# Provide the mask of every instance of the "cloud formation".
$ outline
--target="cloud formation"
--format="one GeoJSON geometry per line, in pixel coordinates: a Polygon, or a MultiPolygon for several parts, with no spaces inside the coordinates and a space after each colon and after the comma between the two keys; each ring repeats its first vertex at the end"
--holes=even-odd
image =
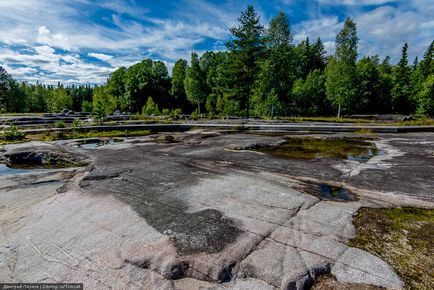
{"type": "MultiPolygon", "coordinates": [[[[103,83],[112,71],[120,66],[128,66],[147,57],[164,61],[170,69],[178,58],[189,59],[191,51],[203,52],[214,49],[222,49],[230,36],[228,28],[237,24],[237,19],[241,11],[245,9],[247,1],[226,0],[218,3],[204,0],[187,0],[158,2],[125,0],[74,0],[28,0],[24,1],[0,0],[0,65],[5,67],[14,77],[21,80],[54,83],[58,81],[69,83],[103,83]]],[[[257,0],[253,3],[263,22],[267,22],[281,9],[290,16],[296,43],[308,37],[312,39],[321,37],[330,53],[334,52],[334,40],[346,17],[352,16],[358,24],[360,41],[360,55],[377,54],[383,57],[388,54],[396,61],[403,43],[410,42],[410,56],[421,55],[433,38],[434,23],[432,19],[434,0],[316,0],[312,1],[290,0],[277,0],[265,1],[257,0]]]]}

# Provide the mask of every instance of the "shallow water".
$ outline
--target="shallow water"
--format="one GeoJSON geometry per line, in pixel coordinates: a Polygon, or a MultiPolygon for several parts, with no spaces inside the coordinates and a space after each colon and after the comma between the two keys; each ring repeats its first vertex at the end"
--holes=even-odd
{"type": "Polygon", "coordinates": [[[304,183],[296,188],[302,192],[316,196],[324,200],[329,200],[339,202],[349,202],[358,200],[357,196],[349,190],[344,187],[334,186],[326,183],[306,182],[302,182],[304,183]]]}
{"type": "Polygon", "coordinates": [[[370,142],[360,140],[344,138],[340,139],[335,138],[326,139],[309,137],[307,138],[288,138],[286,143],[278,146],[271,146],[260,148],[257,151],[265,152],[277,157],[283,157],[295,159],[310,159],[329,158],[353,160],[361,162],[364,162],[375,156],[383,154],[382,151],[378,150],[374,144],[370,142]]]}
{"type": "Polygon", "coordinates": [[[31,169],[13,168],[9,167],[5,164],[0,164],[0,176],[8,175],[12,175],[17,174],[27,173],[31,172],[45,170],[43,169],[31,169]]]}
{"type": "Polygon", "coordinates": [[[357,200],[353,194],[351,193],[346,189],[342,187],[336,187],[326,184],[320,184],[319,186],[320,196],[327,199],[337,201],[353,201],[357,200]]]}

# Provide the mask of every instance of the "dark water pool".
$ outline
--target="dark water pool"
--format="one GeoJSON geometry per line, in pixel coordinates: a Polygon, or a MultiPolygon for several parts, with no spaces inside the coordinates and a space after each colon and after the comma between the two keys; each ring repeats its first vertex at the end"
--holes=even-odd
{"type": "Polygon", "coordinates": [[[375,156],[383,154],[383,151],[377,149],[374,143],[366,141],[346,138],[315,138],[309,137],[307,138],[288,138],[284,144],[277,146],[271,146],[259,148],[258,151],[270,154],[277,157],[282,157],[296,159],[308,159],[329,158],[353,160],[364,162],[375,156]]]}

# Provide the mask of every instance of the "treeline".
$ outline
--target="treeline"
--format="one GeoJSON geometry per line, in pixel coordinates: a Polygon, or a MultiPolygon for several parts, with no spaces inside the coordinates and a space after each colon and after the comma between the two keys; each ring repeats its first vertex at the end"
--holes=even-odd
{"type": "Polygon", "coordinates": [[[71,109],[75,111],[92,111],[92,101],[94,88],[88,85],[75,86],[65,87],[59,83],[57,86],[45,85],[39,83],[31,84],[24,82],[17,82],[7,73],[5,69],[0,66],[0,113],[12,112],[16,113],[43,112],[59,112],[64,109],[71,109]]]}
{"type": "Polygon", "coordinates": [[[229,29],[233,36],[226,44],[227,51],[215,52],[209,51],[200,56],[193,52],[190,63],[183,59],[177,61],[170,77],[164,63],[147,59],[128,68],[122,67],[113,72],[105,85],[93,88],[82,86],[69,88],[22,84],[12,81],[12,85],[4,86],[4,72],[0,72],[0,108],[4,111],[54,111],[65,108],[103,111],[110,114],[116,110],[135,113],[158,114],[163,109],[214,115],[253,116],[313,116],[390,113],[409,114],[434,116],[434,41],[430,44],[421,60],[415,59],[411,65],[408,59],[408,43],[404,44],[399,62],[393,66],[389,57],[381,59],[377,56],[365,56],[359,59],[356,23],[350,17],[345,21],[344,26],[336,38],[336,51],[334,55],[328,56],[320,37],[312,42],[309,38],[295,45],[287,16],[282,11],[272,19],[267,29],[261,24],[260,19],[251,5],[239,17],[239,25],[229,29]]]}

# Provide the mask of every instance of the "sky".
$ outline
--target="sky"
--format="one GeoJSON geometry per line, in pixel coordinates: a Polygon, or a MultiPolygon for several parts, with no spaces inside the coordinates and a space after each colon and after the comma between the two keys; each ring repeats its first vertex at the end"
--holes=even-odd
{"type": "Polygon", "coordinates": [[[357,23],[359,42],[359,57],[377,54],[382,58],[389,55],[394,63],[399,60],[404,42],[409,42],[410,62],[417,56],[421,57],[434,38],[434,0],[258,0],[254,1],[232,0],[219,1],[205,0],[179,0],[175,1],[157,0],[0,0],[0,64],[17,80],[50,84],[61,82],[65,84],[100,84],[105,82],[111,73],[120,66],[129,66],[147,57],[165,62],[170,72],[178,58],[190,59],[191,51],[202,53],[208,50],[225,50],[225,43],[231,36],[228,28],[237,25],[237,19],[248,4],[252,4],[266,27],[273,16],[282,11],[288,15],[295,44],[307,38],[314,39],[321,37],[329,54],[334,53],[335,47],[334,40],[347,17],[352,17],[357,23]]]}

